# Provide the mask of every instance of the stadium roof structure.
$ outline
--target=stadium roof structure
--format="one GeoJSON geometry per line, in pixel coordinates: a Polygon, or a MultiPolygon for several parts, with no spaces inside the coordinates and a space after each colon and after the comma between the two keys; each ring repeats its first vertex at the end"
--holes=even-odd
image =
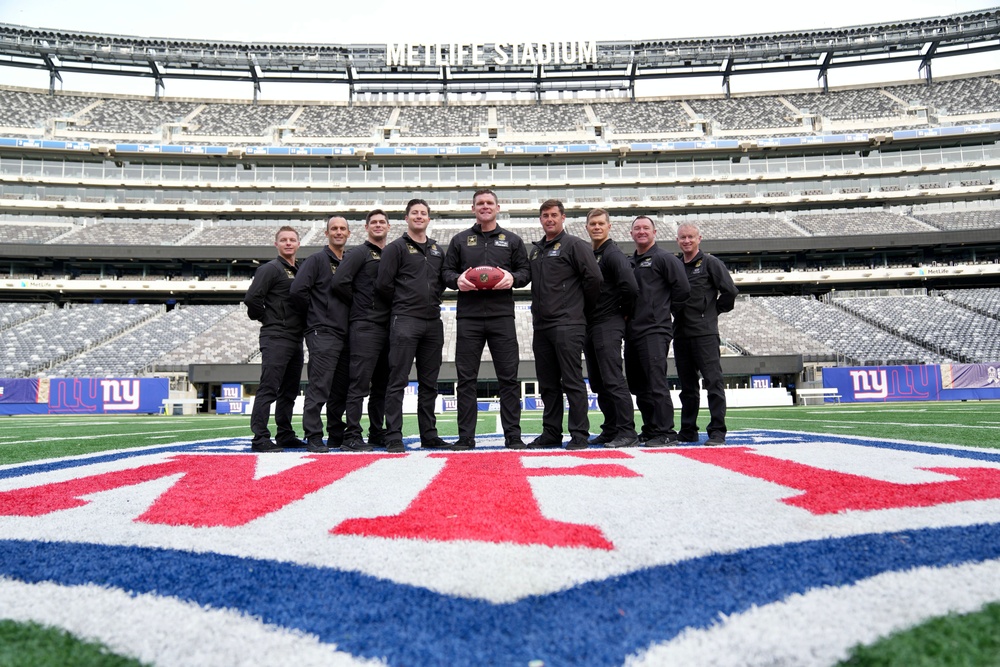
{"type": "Polygon", "coordinates": [[[40,29],[0,23],[0,66],[48,70],[51,91],[65,72],[151,78],[157,98],[167,79],[243,81],[253,84],[255,100],[263,82],[333,84],[346,86],[353,101],[359,94],[376,93],[452,94],[535,93],[586,91],[622,91],[634,96],[636,81],[688,77],[719,78],[728,96],[730,77],[738,75],[814,70],[825,91],[831,69],[916,61],[924,79],[931,81],[933,59],[1000,50],[1000,9],[901,22],[819,30],[705,38],[594,42],[569,39],[538,43],[365,44],[357,45],[231,42],[158,38],[40,29]]]}

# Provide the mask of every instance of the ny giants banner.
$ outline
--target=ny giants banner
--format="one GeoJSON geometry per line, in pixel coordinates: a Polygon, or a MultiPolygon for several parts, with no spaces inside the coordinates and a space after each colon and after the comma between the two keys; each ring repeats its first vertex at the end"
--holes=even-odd
{"type": "Polygon", "coordinates": [[[32,414],[155,414],[161,410],[163,400],[169,397],[169,381],[165,378],[42,378],[10,379],[0,379],[0,415],[32,414]]]}
{"type": "MultiPolygon", "coordinates": [[[[823,387],[837,389],[841,402],[935,401],[940,400],[1000,400],[1000,363],[973,364],[879,366],[828,368],[823,370],[823,387]]],[[[826,402],[837,400],[827,396],[826,402]]]]}

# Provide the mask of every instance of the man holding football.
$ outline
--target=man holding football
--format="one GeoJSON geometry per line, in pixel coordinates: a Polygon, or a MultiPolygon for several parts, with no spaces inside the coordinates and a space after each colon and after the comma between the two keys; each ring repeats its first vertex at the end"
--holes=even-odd
{"type": "Polygon", "coordinates": [[[442,276],[446,286],[459,291],[457,302],[457,334],[456,351],[458,440],[451,449],[466,450],[474,448],[477,417],[477,382],[483,349],[489,345],[500,392],[500,414],[506,448],[525,449],[520,430],[520,390],[518,378],[519,350],[515,327],[513,288],[526,286],[530,280],[530,269],[523,241],[518,235],[500,227],[496,222],[500,207],[496,194],[492,190],[484,189],[473,194],[472,208],[476,221],[472,227],[453,236],[446,253],[442,276]],[[503,274],[497,284],[488,285],[497,274],[496,268],[503,274]]]}

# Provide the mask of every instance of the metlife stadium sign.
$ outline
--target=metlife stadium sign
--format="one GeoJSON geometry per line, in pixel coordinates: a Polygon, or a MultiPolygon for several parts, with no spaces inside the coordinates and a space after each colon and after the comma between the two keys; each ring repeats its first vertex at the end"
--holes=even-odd
{"type": "Polygon", "coordinates": [[[386,62],[388,66],[421,67],[465,66],[470,67],[503,66],[596,64],[597,60],[597,45],[595,41],[568,41],[564,42],[521,42],[488,44],[480,43],[462,44],[454,43],[386,44],[386,62]]]}

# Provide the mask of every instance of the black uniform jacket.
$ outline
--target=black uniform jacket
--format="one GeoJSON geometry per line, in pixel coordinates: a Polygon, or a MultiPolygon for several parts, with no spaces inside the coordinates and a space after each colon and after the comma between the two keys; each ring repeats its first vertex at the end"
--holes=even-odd
{"type": "Polygon", "coordinates": [[[304,327],[304,317],[289,304],[289,290],[298,269],[298,264],[292,265],[279,257],[258,267],[251,284],[244,297],[249,319],[261,322],[260,335],[297,340],[302,338],[304,327]]]}
{"type": "Polygon", "coordinates": [[[738,291],[730,275],[723,262],[715,256],[700,252],[689,262],[684,262],[684,266],[691,290],[690,296],[684,304],[676,309],[674,325],[676,338],[708,335],[718,335],[718,314],[733,310],[738,291]]]}
{"type": "Polygon", "coordinates": [[[430,238],[423,244],[416,243],[405,232],[401,237],[387,245],[382,254],[376,281],[376,294],[390,304],[393,317],[400,315],[425,319],[439,319],[441,298],[444,288],[442,277],[442,267],[444,259],[444,251],[434,239],[430,238]]]}
{"type": "MultiPolygon", "coordinates": [[[[518,235],[497,226],[490,232],[483,232],[477,223],[469,229],[458,233],[452,238],[445,256],[443,271],[443,279],[446,287],[458,290],[457,278],[469,268],[481,266],[492,266],[504,269],[511,273],[514,279],[513,287],[519,288],[527,285],[531,277],[524,242],[518,235]]],[[[512,289],[501,290],[478,290],[466,292],[459,291],[457,299],[457,317],[471,317],[514,316],[514,301],[512,289]]]]}
{"type": "Polygon", "coordinates": [[[534,329],[543,329],[565,325],[585,325],[594,308],[601,291],[602,275],[589,243],[564,231],[549,242],[544,238],[533,243],[530,251],[529,262],[531,269],[532,317],[534,329]]]}
{"type": "Polygon", "coordinates": [[[636,302],[633,318],[629,323],[628,335],[633,339],[652,334],[661,334],[671,337],[673,334],[671,322],[671,307],[676,308],[689,298],[690,288],[683,265],[677,257],[654,244],[650,249],[641,255],[636,251],[630,260],[639,289],[639,296],[636,302]]]}
{"type": "Polygon", "coordinates": [[[306,333],[321,332],[346,336],[349,312],[349,306],[342,300],[334,296],[332,289],[333,278],[341,262],[327,245],[322,250],[315,253],[304,260],[290,288],[290,296],[293,306],[306,314],[306,333]]]}
{"type": "Polygon", "coordinates": [[[383,249],[368,241],[361,245],[352,248],[345,253],[334,277],[332,287],[335,296],[351,304],[350,322],[367,321],[387,326],[389,318],[389,305],[376,297],[375,283],[383,249]]]}
{"type": "Polygon", "coordinates": [[[593,251],[603,277],[600,295],[590,320],[590,325],[599,324],[620,315],[628,319],[632,317],[638,289],[634,274],[628,259],[612,239],[607,239],[601,246],[593,251]]]}

